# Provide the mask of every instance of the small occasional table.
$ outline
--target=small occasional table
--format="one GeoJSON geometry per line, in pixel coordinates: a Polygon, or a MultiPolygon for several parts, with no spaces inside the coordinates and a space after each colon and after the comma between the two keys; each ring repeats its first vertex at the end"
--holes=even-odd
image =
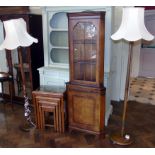
{"type": "Polygon", "coordinates": [[[45,111],[51,113],[49,112],[53,112],[54,120],[54,124],[53,124],[55,131],[62,133],[64,132],[65,128],[65,116],[66,110],[65,106],[66,90],[64,87],[60,86],[40,86],[40,88],[32,92],[33,104],[34,105],[35,117],[36,126],[40,129],[46,128],[45,127],[45,126],[50,126],[49,124],[47,125],[45,122],[45,111]]]}

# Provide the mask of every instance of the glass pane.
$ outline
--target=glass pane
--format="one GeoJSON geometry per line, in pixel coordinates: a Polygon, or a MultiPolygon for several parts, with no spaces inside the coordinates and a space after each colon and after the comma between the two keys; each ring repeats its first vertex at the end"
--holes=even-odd
{"type": "Polygon", "coordinates": [[[68,29],[68,21],[66,13],[62,12],[54,14],[51,20],[50,21],[50,26],[53,28],[68,29]]]}
{"type": "Polygon", "coordinates": [[[75,69],[74,75],[74,79],[77,80],[94,81],[93,82],[97,81],[96,80],[96,75],[95,77],[96,73],[96,63],[90,63],[92,64],[86,63],[82,62],[84,63],[74,63],[74,71],[75,69]]]}
{"type": "Polygon", "coordinates": [[[84,49],[84,45],[82,44],[74,44],[74,62],[75,62],[79,61],[84,60],[84,51],[83,53],[84,49]]]}
{"type": "Polygon", "coordinates": [[[65,63],[65,64],[69,63],[69,57],[68,52],[69,54],[68,50],[64,49],[52,49],[50,53],[50,57],[52,61],[52,62],[59,63],[65,63]]]}
{"type": "Polygon", "coordinates": [[[68,47],[68,32],[63,31],[62,33],[62,31],[60,32],[52,31],[50,34],[50,41],[53,46],[68,47]]]}
{"type": "Polygon", "coordinates": [[[94,81],[95,83],[96,79],[96,58],[97,44],[96,40],[97,36],[97,31],[95,25],[94,25],[90,22],[79,22],[74,26],[73,33],[73,45],[74,55],[73,53],[74,59],[73,57],[74,65],[74,79],[77,80],[94,81]]]}
{"type": "Polygon", "coordinates": [[[73,31],[74,31],[73,34],[73,40],[80,40],[78,41],[82,40],[84,41],[85,39],[85,43],[87,41],[89,42],[90,40],[88,39],[96,40],[96,36],[97,32],[96,26],[89,22],[79,22],[74,26],[73,31]]]}

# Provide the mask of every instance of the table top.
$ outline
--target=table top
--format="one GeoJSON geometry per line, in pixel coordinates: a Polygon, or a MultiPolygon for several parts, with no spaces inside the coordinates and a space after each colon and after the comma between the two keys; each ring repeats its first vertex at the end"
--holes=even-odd
{"type": "Polygon", "coordinates": [[[62,86],[58,86],[52,85],[48,86],[50,85],[42,85],[35,91],[42,91],[47,92],[60,93],[64,93],[66,90],[66,88],[62,86]]]}

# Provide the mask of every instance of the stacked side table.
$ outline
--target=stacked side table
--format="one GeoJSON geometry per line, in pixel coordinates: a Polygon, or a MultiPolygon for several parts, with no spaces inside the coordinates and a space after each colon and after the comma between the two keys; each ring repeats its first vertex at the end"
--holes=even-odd
{"type": "Polygon", "coordinates": [[[33,102],[35,114],[35,118],[36,124],[39,129],[44,129],[46,125],[47,126],[53,126],[55,131],[62,133],[64,132],[65,128],[65,113],[66,111],[64,103],[66,101],[64,101],[66,94],[65,88],[64,87],[54,86],[42,86],[37,90],[32,92],[33,102]],[[51,121],[47,123],[46,124],[45,115],[48,113],[52,113],[53,115],[54,123],[51,121]]]}

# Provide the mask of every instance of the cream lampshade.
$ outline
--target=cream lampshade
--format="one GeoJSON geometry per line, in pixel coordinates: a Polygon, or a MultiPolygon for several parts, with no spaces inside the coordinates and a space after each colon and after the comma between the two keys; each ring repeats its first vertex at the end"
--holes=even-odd
{"type": "Polygon", "coordinates": [[[148,32],[148,31],[145,26],[144,21],[144,8],[134,7],[129,7],[127,8],[123,8],[123,11],[122,20],[121,24],[119,28],[111,37],[114,40],[119,40],[124,39],[128,41],[136,41],[142,39],[149,41],[153,40],[154,38],[154,36],[148,32]]]}
{"type": "Polygon", "coordinates": [[[119,40],[123,39],[130,42],[128,60],[127,71],[125,87],[124,103],[122,121],[121,132],[119,133],[112,134],[110,138],[111,138],[112,142],[119,145],[127,145],[132,144],[133,140],[132,136],[130,134],[126,134],[125,131],[125,124],[127,105],[129,92],[130,82],[131,67],[132,57],[133,49],[132,51],[132,46],[133,42],[137,41],[141,39],[148,41],[150,41],[154,39],[154,37],[153,35],[149,33],[145,26],[144,21],[144,8],[134,7],[126,7],[128,8],[123,8],[123,12],[122,21],[120,26],[116,33],[115,33],[110,37],[114,40],[119,40]]]}
{"type": "Polygon", "coordinates": [[[38,43],[38,39],[37,39],[33,37],[27,32],[26,23],[23,18],[18,18],[20,19],[14,19],[8,20],[3,22],[5,31],[5,38],[3,42],[0,46],[0,50],[6,49],[9,50],[17,49],[19,58],[19,63],[22,80],[23,91],[24,101],[24,115],[26,118],[26,122],[25,124],[21,126],[21,129],[25,131],[30,131],[31,128],[35,127],[35,125],[31,120],[31,118],[30,113],[31,115],[29,100],[27,96],[26,87],[26,82],[25,75],[23,67],[22,52],[22,47],[27,47],[31,45],[33,43],[38,43]]]}
{"type": "Polygon", "coordinates": [[[4,42],[0,45],[0,50],[5,49],[11,50],[15,49],[20,46],[22,47],[26,47],[30,46],[33,42],[35,43],[39,42],[37,41],[39,40],[33,37],[29,34],[27,32],[26,26],[26,22],[22,19],[24,18],[21,18],[17,19],[13,19],[2,22],[4,23],[5,34],[5,38],[4,42]]]}

